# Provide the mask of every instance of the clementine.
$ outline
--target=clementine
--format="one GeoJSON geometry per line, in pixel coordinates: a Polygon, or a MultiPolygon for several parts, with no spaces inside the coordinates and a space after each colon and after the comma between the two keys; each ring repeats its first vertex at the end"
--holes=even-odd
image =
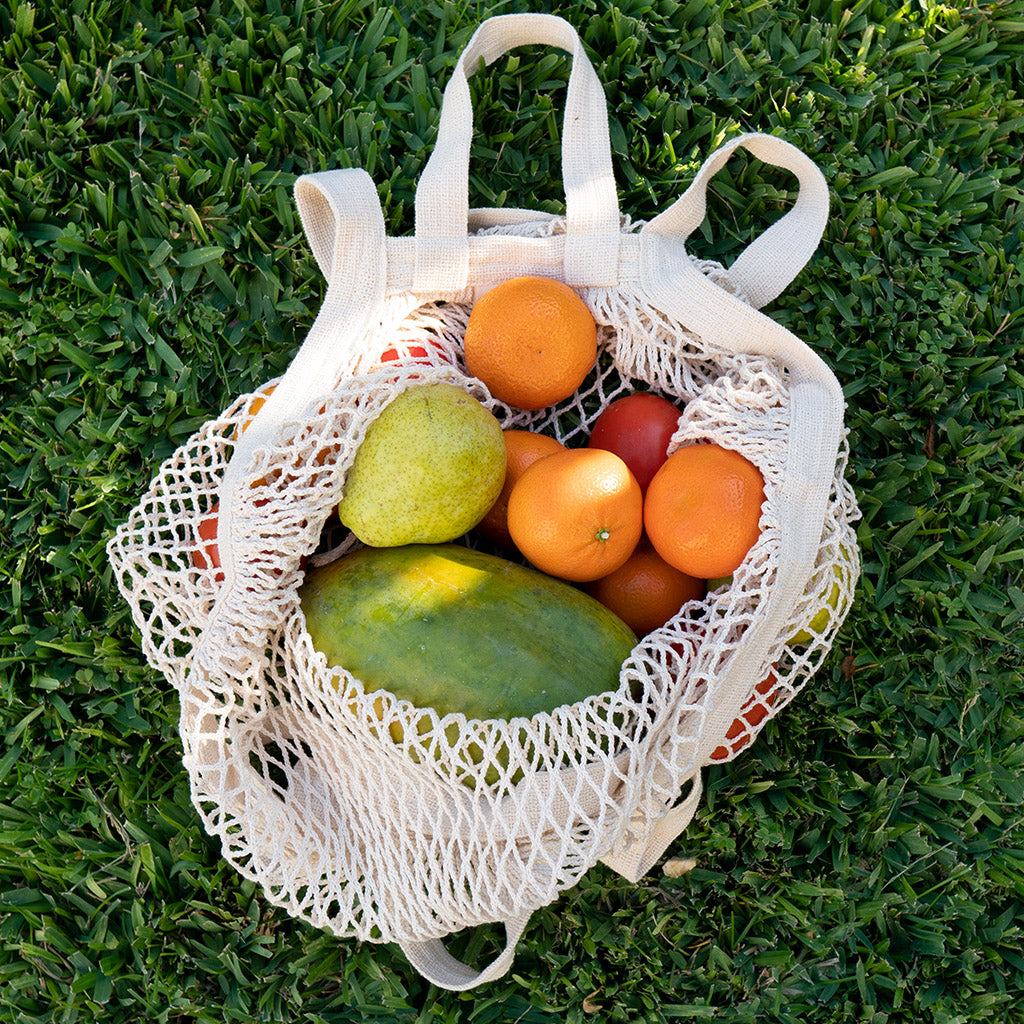
{"type": "Polygon", "coordinates": [[[760,534],[759,518],[765,496],[763,478],[758,468],[737,452],[714,444],[695,444],[678,450],[667,459],[651,481],[644,501],[644,526],[654,547],[666,561],[684,573],[704,579],[728,576],[739,566],[760,534]]]}
{"type": "Polygon", "coordinates": [[[254,398],[246,411],[246,418],[241,425],[240,429],[236,429],[233,435],[233,440],[237,440],[244,434],[252,420],[262,408],[267,400],[276,388],[275,382],[261,387],[256,397],[254,398]]]}
{"type": "Polygon", "coordinates": [[[518,481],[528,467],[540,459],[552,454],[566,450],[562,444],[551,436],[526,430],[509,429],[504,431],[506,458],[506,471],[504,485],[494,504],[476,528],[493,542],[506,547],[513,545],[508,528],[508,504],[513,485],[518,481]]]}
{"type": "Polygon", "coordinates": [[[634,550],[641,536],[643,500],[639,485],[623,461],[611,451],[588,449],[568,449],[541,459],[529,466],[512,488],[508,508],[508,527],[513,543],[535,567],[554,576],[576,582],[587,582],[609,574],[622,565],[634,550]]]}
{"type": "Polygon", "coordinates": [[[631,627],[638,636],[643,636],[664,625],[686,602],[703,598],[705,591],[704,581],[681,572],[663,560],[646,539],[642,539],[633,553],[618,569],[588,585],[585,589],[631,627]]]}
{"type": "Polygon", "coordinates": [[[525,276],[505,281],[485,293],[472,307],[464,337],[464,353],[467,371],[485,384],[495,398],[521,409],[538,411],[575,393],[595,363],[597,351],[596,321],[578,294],[567,284],[548,278],[525,276]]]}

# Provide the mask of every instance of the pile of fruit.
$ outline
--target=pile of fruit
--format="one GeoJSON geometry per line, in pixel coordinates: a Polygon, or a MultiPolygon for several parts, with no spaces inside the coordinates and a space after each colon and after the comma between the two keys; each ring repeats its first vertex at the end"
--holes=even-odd
{"type": "MultiPolygon", "coordinates": [[[[612,402],[595,421],[586,447],[568,449],[551,435],[519,429],[504,429],[483,406],[453,384],[435,384],[410,388],[393,401],[370,429],[352,467],[338,511],[340,519],[363,543],[376,547],[451,541],[472,531],[488,539],[497,551],[525,561],[545,574],[581,586],[642,636],[664,624],[687,601],[704,596],[707,580],[717,581],[733,573],[757,538],[764,491],[760,471],[741,455],[713,444],[692,445],[666,455],[682,410],[667,399],[651,392],[636,392],[612,402]]],[[[577,392],[597,359],[597,325],[576,291],[554,279],[520,276],[488,290],[471,309],[464,340],[465,367],[503,404],[526,411],[551,407],[577,392]]]]}
{"type": "MultiPolygon", "coordinates": [[[[666,454],[682,410],[654,392],[633,392],[610,403],[595,420],[586,447],[567,448],[553,436],[524,429],[505,429],[485,406],[455,384],[423,381],[399,393],[369,427],[351,465],[337,511],[339,520],[365,547],[326,566],[308,569],[299,595],[310,638],[329,664],[343,666],[363,682],[367,693],[386,689],[417,706],[479,719],[529,716],[617,688],[620,667],[639,637],[660,628],[685,604],[731,577],[757,539],[765,487],[760,471],[740,453],[709,443],[691,444],[666,454]],[[486,539],[484,544],[459,545],[459,538],[486,539]]],[[[522,276],[498,285],[479,298],[470,312],[464,339],[465,368],[499,401],[519,410],[541,410],[576,394],[597,360],[597,325],[576,291],[556,280],[522,276]]],[[[195,565],[217,567],[215,511],[201,523],[195,565]]],[[[427,349],[385,352],[381,363],[430,361],[427,349]]]]}

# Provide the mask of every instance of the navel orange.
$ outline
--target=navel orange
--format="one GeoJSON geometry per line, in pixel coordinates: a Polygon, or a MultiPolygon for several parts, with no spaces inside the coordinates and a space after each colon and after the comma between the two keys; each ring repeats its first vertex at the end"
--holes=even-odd
{"type": "Polygon", "coordinates": [[[547,456],[531,465],[512,488],[508,509],[508,526],[511,538],[522,554],[537,568],[549,574],[575,582],[590,581],[609,574],[623,564],[635,548],[641,535],[643,499],[639,486],[623,461],[611,452],[589,449],[570,449],[547,456]]]}
{"type": "Polygon", "coordinates": [[[597,350],[597,330],[595,320],[580,296],[569,286],[554,279],[526,276],[504,281],[481,296],[471,310],[464,337],[464,355],[468,372],[482,381],[496,399],[523,410],[538,410],[567,398],[577,390],[595,363],[597,350]]]}

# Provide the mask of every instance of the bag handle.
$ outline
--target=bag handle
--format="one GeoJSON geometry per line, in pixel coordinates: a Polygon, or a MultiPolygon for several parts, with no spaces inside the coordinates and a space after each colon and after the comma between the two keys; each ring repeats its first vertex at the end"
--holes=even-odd
{"type": "Polygon", "coordinates": [[[530,918],[531,913],[524,913],[511,918],[504,922],[506,931],[506,942],[504,948],[492,962],[478,972],[450,954],[440,939],[401,943],[401,948],[412,966],[428,981],[442,988],[452,991],[465,991],[501,977],[509,971],[513,961],[517,942],[530,918]]]}
{"type": "MultiPolygon", "coordinates": [[[[825,361],[799,338],[757,308],[779,294],[806,263],[821,236],[827,216],[828,194],[824,179],[811,161],[792,146],[770,136],[742,136],[711,156],[683,197],[641,230],[641,273],[643,288],[654,306],[683,323],[710,346],[731,352],[769,356],[787,369],[790,392],[790,425],[786,463],[776,495],[780,534],[777,574],[759,620],[751,625],[718,683],[692,763],[696,771],[713,762],[712,754],[739,713],[756,682],[763,677],[770,650],[807,585],[817,556],[843,430],[844,399],[841,384],[825,361]],[[797,173],[801,188],[795,207],[749,246],[728,272],[732,282],[746,293],[749,303],[712,282],[687,256],[684,242],[704,217],[707,182],[740,144],[760,158],[797,173]]],[[[631,878],[655,861],[688,822],[695,808],[687,802],[651,826],[640,849],[628,859],[617,855],[605,860],[631,878]]]]}
{"type": "Polygon", "coordinates": [[[658,820],[649,823],[645,836],[631,848],[613,851],[603,862],[634,881],[648,869],[688,824],[700,800],[699,775],[748,698],[753,685],[763,677],[769,653],[793,606],[802,598],[817,555],[843,430],[844,399],[841,385],[824,360],[805,343],[758,309],[782,292],[810,259],[824,230],[828,212],[828,190],[823,175],[809,158],[784,140],[759,134],[739,136],[710,156],[686,191],[672,206],[641,228],[641,277],[644,290],[655,307],[682,322],[709,346],[732,352],[770,356],[789,371],[790,425],[786,463],[777,495],[780,535],[779,568],[760,619],[749,627],[726,672],[719,678],[693,759],[695,787],[689,797],[658,820]],[[687,256],[685,242],[705,217],[707,184],[739,145],[760,159],[796,173],[800,188],[794,207],[750,244],[734,262],[727,275],[747,302],[711,281],[687,256]]]}
{"type": "Polygon", "coordinates": [[[413,290],[437,293],[462,290],[467,286],[469,267],[468,221],[469,217],[468,180],[473,117],[468,79],[481,59],[488,65],[510,49],[527,44],[554,45],[572,54],[563,129],[563,181],[566,198],[566,226],[565,281],[571,285],[611,285],[617,282],[620,216],[612,165],[606,100],[602,86],[573,27],[561,17],[544,14],[511,14],[492,17],[480,25],[458,60],[444,94],[436,143],[417,185],[415,205],[416,263],[413,290]]]}
{"type": "Polygon", "coordinates": [[[218,550],[225,579],[217,601],[222,601],[234,581],[237,542],[234,505],[248,466],[258,448],[274,444],[282,425],[331,392],[358,351],[359,342],[379,310],[383,298],[386,278],[384,217],[373,180],[361,169],[340,169],[300,176],[295,183],[295,199],[309,244],[328,284],[322,305],[305,339],[276,388],[236,442],[218,489],[218,550]]]}
{"type": "Polygon", "coordinates": [[[807,263],[819,244],[827,222],[829,207],[828,187],[820,168],[799,149],[781,138],[761,133],[752,133],[736,137],[716,151],[705,161],[690,186],[674,204],[647,224],[643,230],[685,243],[705,218],[707,190],[710,180],[724,165],[737,148],[742,147],[764,162],[791,171],[798,179],[799,190],[793,207],[749,244],[739,255],[728,270],[729,280],[752,306],[761,308],[782,293],[807,263]]]}
{"type": "Polygon", "coordinates": [[[703,780],[698,767],[691,780],[691,788],[688,794],[660,818],[650,823],[641,841],[621,844],[600,858],[603,864],[634,884],[647,874],[672,843],[687,827],[695,815],[703,795],[703,780]]]}

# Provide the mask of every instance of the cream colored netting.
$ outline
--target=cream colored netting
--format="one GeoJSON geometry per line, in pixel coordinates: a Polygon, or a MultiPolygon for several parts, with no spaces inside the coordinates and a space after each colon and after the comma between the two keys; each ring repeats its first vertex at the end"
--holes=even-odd
{"type": "MultiPolygon", "coordinates": [[[[221,840],[226,858],[287,912],[340,935],[378,941],[417,941],[517,915],[550,903],[611,850],[642,839],[645,828],[667,812],[704,763],[734,757],[791,700],[822,661],[849,606],[858,572],[854,496],[845,481],[846,448],[839,453],[814,577],[749,687],[750,698],[728,733],[709,739],[704,729],[721,680],[773,584],[781,545],[774,503],[785,469],[790,411],[786,371],[769,359],[711,351],[683,325],[650,308],[638,286],[582,292],[601,328],[598,368],[576,396],[549,411],[517,413],[492,400],[482,385],[465,376],[460,345],[469,307],[466,302],[422,303],[407,294],[391,295],[345,380],[301,421],[290,425],[278,447],[259,451],[237,510],[244,538],[232,586],[226,586],[199,528],[215,511],[219,480],[260,393],[245,395],[194,435],[161,467],[148,492],[110,542],[109,552],[150,661],[180,692],[184,762],[205,828],[221,840]],[[366,693],[359,681],[316,654],[304,629],[297,593],[307,560],[330,561],[356,545],[330,518],[367,425],[401,389],[429,380],[451,380],[481,400],[506,425],[548,431],[570,446],[583,446],[594,418],[609,402],[634,388],[652,387],[686,405],[672,447],[706,439],[739,450],[760,468],[767,484],[761,537],[730,583],[683,607],[667,625],[642,640],[622,667],[620,689],[529,720],[473,722],[413,707],[385,692],[366,693]],[[491,784],[467,751],[482,749],[483,763],[508,762],[491,784]],[[389,349],[420,361],[403,369],[378,357],[389,349]],[[834,580],[840,593],[822,622],[819,612],[834,580]]],[[[704,273],[723,280],[720,267],[704,264],[704,273]]],[[[551,231],[536,224],[520,233],[551,231]]]]}

